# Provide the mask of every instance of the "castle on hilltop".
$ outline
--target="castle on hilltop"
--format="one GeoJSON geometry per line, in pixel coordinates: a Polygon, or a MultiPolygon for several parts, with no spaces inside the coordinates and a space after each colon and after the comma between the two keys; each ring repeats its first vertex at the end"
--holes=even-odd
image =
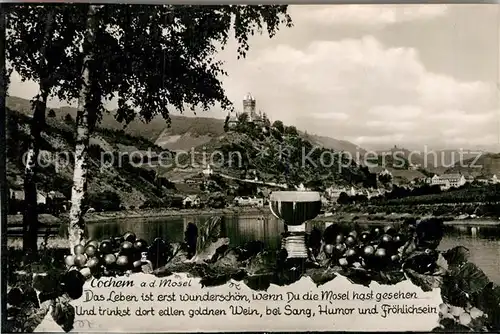
{"type": "Polygon", "coordinates": [[[243,114],[247,114],[248,116],[247,122],[262,126],[265,122],[267,118],[267,115],[261,111],[257,113],[256,108],[256,100],[251,93],[247,93],[243,99],[243,112],[241,113],[236,112],[233,114],[228,113],[229,120],[228,121],[228,125],[229,129],[235,128],[239,121],[239,117],[243,114]]]}

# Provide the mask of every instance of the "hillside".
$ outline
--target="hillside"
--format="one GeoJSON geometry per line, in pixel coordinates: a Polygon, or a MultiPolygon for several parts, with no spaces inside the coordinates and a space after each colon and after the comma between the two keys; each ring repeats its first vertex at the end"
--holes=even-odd
{"type": "Polygon", "coordinates": [[[385,150],[377,151],[376,154],[380,156],[394,157],[403,158],[408,161],[408,163],[415,165],[420,165],[423,169],[440,174],[444,172],[448,168],[453,166],[461,161],[472,159],[479,155],[484,154],[477,150],[454,150],[450,149],[444,150],[433,150],[429,148],[421,151],[412,151],[404,148],[395,147],[385,150]]]}
{"type": "MultiPolygon", "coordinates": [[[[154,180],[155,172],[142,168],[131,166],[129,157],[123,156],[120,160],[118,152],[146,151],[159,152],[159,148],[142,138],[107,129],[99,129],[91,138],[88,184],[89,198],[99,202],[105,200],[101,195],[114,193],[118,196],[120,204],[124,207],[139,206],[148,200],[164,198],[170,191],[159,190],[154,180]],[[113,154],[113,165],[110,160],[105,160],[101,157],[111,157],[113,154]]],[[[41,152],[41,168],[38,174],[37,187],[41,192],[58,191],[64,194],[66,198],[70,198],[73,174],[74,130],[74,121],[55,116],[47,118],[45,127],[42,133],[41,152]]],[[[30,118],[23,113],[7,109],[7,178],[9,187],[15,189],[22,189],[24,166],[22,159],[23,154],[27,151],[28,127],[30,118]]]]}
{"type": "MultiPolygon", "coordinates": [[[[205,117],[191,117],[171,115],[171,122],[169,128],[163,118],[159,116],[152,119],[149,123],[145,123],[140,120],[134,120],[125,127],[114,118],[112,112],[104,114],[99,127],[115,130],[122,130],[126,133],[136,137],[142,137],[159,146],[171,150],[182,150],[187,151],[194,147],[201,146],[223,135],[224,120],[215,118],[205,117]]],[[[354,155],[357,152],[364,152],[363,149],[350,142],[312,134],[301,133],[301,136],[310,141],[314,144],[337,151],[344,151],[349,152],[354,155]]],[[[7,107],[20,112],[26,115],[31,115],[31,107],[29,101],[21,98],[9,96],[6,101],[7,107]]],[[[70,107],[54,108],[54,110],[57,116],[62,117],[69,113],[75,120],[76,116],[76,109],[70,107]]]]}
{"type": "MultiPolygon", "coordinates": [[[[303,138],[311,136],[299,133],[295,135],[283,135],[272,132],[265,133],[248,123],[245,131],[224,133],[223,121],[209,118],[192,118],[173,116],[171,128],[163,128],[159,138],[169,138],[168,143],[163,145],[178,149],[192,149],[209,154],[216,151],[224,157],[216,156],[215,163],[221,163],[219,171],[237,178],[248,178],[248,171],[255,170],[259,178],[267,182],[286,183],[293,186],[302,183],[311,188],[322,189],[333,184],[351,184],[376,185],[375,175],[340,158],[337,151],[317,147],[319,141],[311,142],[303,138]],[[307,163],[302,165],[304,147],[306,152],[314,151],[307,163]],[[321,155],[326,153],[327,166],[321,163],[321,155]],[[282,147],[287,150],[283,157],[277,157],[282,147]],[[234,160],[234,154],[240,155],[241,159],[234,160]]],[[[145,165],[133,166],[131,158],[127,156],[119,159],[119,155],[138,151],[144,153],[148,151],[158,154],[165,150],[146,139],[155,137],[155,131],[160,130],[160,122],[142,124],[151,132],[143,131],[141,136],[134,136],[128,128],[124,130],[116,126],[117,122],[106,121],[91,137],[89,182],[88,189],[90,197],[99,199],[100,193],[117,194],[123,207],[139,207],[147,203],[165,203],[165,199],[176,193],[188,194],[202,191],[199,185],[182,186],[186,177],[196,177],[207,164],[198,153],[193,161],[188,161],[187,168],[181,166],[187,162],[178,158],[174,165],[170,159],[168,166],[145,165]],[[113,164],[103,160],[103,156],[113,159],[113,164]],[[160,186],[156,176],[160,176],[165,183],[160,186]]],[[[69,199],[72,185],[74,138],[74,117],[77,111],[72,108],[61,108],[47,113],[41,148],[46,157],[44,161],[47,167],[41,168],[37,185],[39,190],[45,192],[54,190],[60,191],[69,199]]],[[[23,165],[21,158],[27,147],[28,127],[31,111],[27,100],[12,98],[8,102],[9,107],[17,110],[8,109],[8,173],[9,187],[20,189],[23,181],[23,165]]],[[[244,184],[232,182],[219,184],[225,192],[231,189],[247,191],[244,184]]]]}
{"type": "Polygon", "coordinates": [[[348,141],[335,139],[334,138],[312,134],[302,133],[303,137],[307,140],[314,144],[321,146],[328,149],[332,149],[336,151],[341,151],[350,153],[355,158],[357,154],[364,155],[366,152],[366,150],[348,141]]]}
{"type": "MultiPolygon", "coordinates": [[[[203,166],[208,163],[224,174],[234,177],[252,177],[257,176],[261,181],[285,184],[296,187],[302,183],[308,188],[320,190],[335,184],[342,185],[356,184],[367,186],[376,186],[376,175],[370,173],[367,168],[357,166],[353,161],[340,156],[338,151],[322,147],[318,147],[318,143],[307,140],[300,134],[283,134],[273,127],[265,131],[251,123],[239,124],[236,131],[231,131],[209,141],[194,149],[198,154],[193,157],[196,165],[203,166]]],[[[172,177],[176,172],[170,171],[165,174],[172,177]]]]}
{"type": "Polygon", "coordinates": [[[500,153],[496,154],[490,153],[484,153],[473,158],[467,159],[462,162],[463,163],[457,162],[453,167],[446,170],[447,173],[459,172],[465,175],[471,175],[475,177],[490,177],[494,175],[500,176],[500,153]]]}

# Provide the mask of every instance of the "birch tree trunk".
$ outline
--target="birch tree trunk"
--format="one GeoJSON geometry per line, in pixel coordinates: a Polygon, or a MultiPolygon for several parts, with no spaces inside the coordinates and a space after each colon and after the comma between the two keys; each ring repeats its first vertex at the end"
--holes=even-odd
{"type": "MultiPolygon", "coordinates": [[[[70,250],[74,255],[74,247],[84,242],[85,224],[83,219],[82,204],[86,191],[88,166],[88,151],[90,131],[90,127],[89,120],[95,118],[89,113],[96,112],[91,103],[89,103],[91,91],[91,75],[89,67],[89,62],[93,59],[93,55],[91,51],[84,56],[82,79],[83,77],[83,84],[80,91],[76,122],[76,136],[75,159],[73,182],[71,201],[70,217],[70,221],[68,229],[68,234],[70,250]]],[[[95,36],[97,25],[97,19],[96,15],[97,6],[90,5],[88,10],[87,25],[84,44],[91,47],[95,40],[95,36]]]]}
{"type": "Polygon", "coordinates": [[[24,202],[23,229],[23,251],[27,254],[31,255],[37,253],[38,224],[39,225],[37,213],[37,194],[36,179],[38,168],[39,146],[41,135],[41,131],[45,122],[45,113],[48,95],[50,90],[47,83],[50,73],[47,73],[46,64],[47,45],[52,31],[54,19],[54,11],[49,11],[46,20],[43,43],[40,52],[41,57],[40,62],[40,83],[39,92],[33,104],[33,117],[31,121],[28,149],[25,160],[24,192],[25,196],[24,202]]]}

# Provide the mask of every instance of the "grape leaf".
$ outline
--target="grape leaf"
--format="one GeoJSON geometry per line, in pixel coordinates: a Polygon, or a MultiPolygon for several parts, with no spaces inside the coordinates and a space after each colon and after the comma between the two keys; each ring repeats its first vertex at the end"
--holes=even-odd
{"type": "Polygon", "coordinates": [[[64,297],[60,297],[54,301],[51,314],[55,322],[66,332],[72,331],[75,317],[75,310],[73,306],[69,303],[69,299],[64,297]]]}
{"type": "Polygon", "coordinates": [[[490,283],[480,293],[476,295],[475,302],[479,309],[483,310],[488,316],[487,320],[493,330],[500,331],[500,288],[492,283],[490,283]]]}
{"type": "Polygon", "coordinates": [[[424,292],[432,291],[432,289],[437,288],[441,286],[443,282],[443,277],[438,275],[427,275],[421,274],[414,270],[409,268],[404,270],[405,275],[409,278],[412,283],[420,287],[424,292]]]}
{"type": "Polygon", "coordinates": [[[443,279],[443,283],[441,287],[441,295],[444,302],[455,306],[466,307],[467,303],[468,303],[469,299],[467,295],[460,287],[459,279],[453,275],[446,275],[443,279]]]}
{"type": "Polygon", "coordinates": [[[364,269],[349,268],[344,275],[346,276],[346,277],[351,283],[363,285],[368,287],[373,279],[372,278],[368,271],[364,269]]]}
{"type": "Polygon", "coordinates": [[[277,252],[273,251],[262,251],[255,256],[250,258],[246,267],[246,269],[249,275],[253,275],[269,273],[274,270],[277,260],[277,252]]]}
{"type": "Polygon", "coordinates": [[[203,277],[200,281],[201,286],[203,287],[207,287],[220,286],[225,284],[231,279],[231,275],[226,274],[223,274],[219,275],[213,275],[203,277]]]}
{"type": "Polygon", "coordinates": [[[275,283],[275,279],[274,274],[263,274],[265,275],[260,275],[248,276],[244,279],[244,283],[250,288],[254,290],[260,291],[264,291],[268,289],[270,287],[271,283],[275,283]]]}
{"type": "Polygon", "coordinates": [[[450,267],[457,268],[461,266],[467,262],[470,256],[470,252],[469,249],[463,246],[457,246],[442,253],[443,257],[445,258],[447,262],[450,267]]]}
{"type": "Polygon", "coordinates": [[[48,301],[44,303],[39,307],[36,307],[33,303],[27,302],[22,304],[14,319],[13,324],[13,330],[18,329],[15,331],[26,332],[33,332],[36,327],[41,323],[49,310],[50,302],[48,301]]]}
{"type": "Polygon", "coordinates": [[[486,274],[473,263],[468,262],[461,267],[456,275],[458,279],[459,284],[459,288],[469,295],[481,292],[490,282],[486,274]]]}
{"type": "Polygon", "coordinates": [[[404,272],[398,271],[389,271],[387,272],[380,272],[376,280],[378,282],[381,284],[392,285],[394,285],[404,280],[405,278],[404,272]]]}
{"type": "Polygon", "coordinates": [[[220,237],[222,218],[217,216],[211,218],[207,221],[203,223],[198,226],[199,232],[196,244],[196,250],[198,254],[203,251],[210,246],[212,242],[216,241],[220,237]]]}
{"type": "Polygon", "coordinates": [[[307,274],[313,281],[318,286],[325,284],[337,277],[337,275],[336,271],[332,268],[326,268],[328,269],[321,268],[313,269],[308,269],[307,274]]]}

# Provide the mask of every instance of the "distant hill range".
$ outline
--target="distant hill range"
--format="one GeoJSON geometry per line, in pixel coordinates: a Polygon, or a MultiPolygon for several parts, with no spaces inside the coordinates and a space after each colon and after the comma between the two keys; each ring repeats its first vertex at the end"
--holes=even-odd
{"type": "MultiPolygon", "coordinates": [[[[351,183],[357,184],[366,181],[368,174],[354,165],[338,171],[323,167],[317,168],[309,164],[304,168],[300,168],[301,156],[301,148],[304,144],[322,146],[322,142],[329,141],[324,145],[330,148],[337,143],[342,143],[343,147],[349,147],[349,143],[303,133],[298,136],[278,140],[269,134],[266,136],[257,128],[247,133],[224,133],[224,120],[211,118],[172,116],[170,128],[163,119],[157,118],[146,124],[136,120],[125,128],[110,114],[104,114],[99,128],[93,133],[90,141],[89,195],[95,197],[102,193],[109,192],[117,194],[124,207],[138,207],[147,202],[155,203],[164,201],[167,195],[186,192],[176,186],[182,185],[186,177],[185,168],[180,166],[162,167],[134,166],[124,160],[122,167],[115,165],[101,169],[102,153],[117,155],[121,153],[146,152],[150,148],[153,154],[165,150],[189,150],[194,147],[198,153],[201,146],[207,146],[209,152],[215,149],[223,151],[228,155],[234,151],[241,153],[243,166],[224,165],[221,169],[224,173],[238,177],[246,176],[249,169],[258,170],[262,179],[284,182],[282,175],[286,174],[293,184],[302,182],[314,184],[351,183]],[[284,146],[289,144],[296,149],[288,157],[278,161],[274,158],[280,147],[280,141],[284,146]],[[261,154],[263,146],[275,155],[266,156],[261,154]],[[180,182],[170,185],[167,180],[180,182]],[[167,182],[162,187],[164,177],[167,182]]],[[[13,189],[22,189],[23,169],[21,157],[27,146],[29,130],[29,121],[33,110],[28,100],[13,97],[9,97],[6,102],[8,110],[8,186],[13,189]]],[[[46,114],[46,123],[42,135],[41,150],[55,157],[74,152],[74,122],[77,112],[75,107],[49,108],[46,114]]],[[[52,159],[49,168],[41,168],[37,184],[40,191],[60,191],[69,199],[72,183],[72,159],[69,163],[58,168],[52,159]]],[[[195,176],[204,168],[204,164],[197,164],[188,171],[195,176]]],[[[318,154],[314,158],[318,163],[318,154]]]]}
{"type": "Polygon", "coordinates": [[[465,175],[470,175],[476,177],[491,177],[493,174],[500,178],[500,153],[484,153],[472,158],[468,159],[461,162],[456,163],[452,168],[447,169],[446,173],[455,173],[459,172],[465,175]]]}
{"type": "MultiPolygon", "coordinates": [[[[392,161],[396,157],[402,158],[407,161],[409,165],[413,165],[421,169],[440,174],[445,172],[449,169],[459,165],[469,166],[472,160],[477,158],[491,155],[492,153],[476,150],[451,150],[453,149],[435,150],[429,149],[421,151],[413,151],[403,148],[394,147],[390,149],[376,151],[379,157],[386,156],[386,161],[392,161]]],[[[390,164],[389,167],[393,167],[390,164]]]]}
{"type": "MultiPolygon", "coordinates": [[[[104,115],[99,127],[117,130],[124,130],[124,132],[134,136],[143,137],[161,147],[171,150],[183,150],[187,151],[194,147],[200,147],[207,143],[224,135],[224,120],[215,118],[205,117],[191,117],[175,115],[170,116],[172,122],[168,128],[166,122],[162,117],[158,116],[154,118],[149,123],[145,123],[140,120],[135,120],[126,126],[116,120],[111,112],[104,115]]],[[[354,155],[358,152],[365,152],[365,150],[350,142],[333,138],[300,132],[304,139],[311,141],[313,144],[337,151],[343,151],[348,152],[354,155]]],[[[18,97],[7,97],[7,107],[28,115],[32,113],[29,101],[18,97]]],[[[70,114],[75,120],[76,116],[76,109],[71,107],[53,108],[56,114],[70,114]]]]}
{"type": "MultiPolygon", "coordinates": [[[[188,151],[194,147],[198,148],[207,145],[213,146],[215,141],[220,140],[225,134],[223,128],[224,120],[210,117],[190,117],[175,115],[171,115],[171,123],[169,128],[164,119],[159,116],[155,117],[149,123],[145,123],[140,120],[135,120],[126,126],[116,121],[111,111],[103,116],[99,127],[116,130],[122,130],[127,134],[144,138],[160,147],[171,150],[181,150],[188,151]]],[[[467,167],[467,161],[472,162],[479,154],[485,162],[483,165],[486,173],[497,170],[495,154],[473,150],[453,150],[449,149],[443,150],[412,151],[404,148],[395,147],[385,150],[379,150],[369,154],[370,162],[378,160],[378,165],[392,169],[396,163],[402,163],[394,160],[394,156],[402,158],[406,166],[412,164],[427,171],[440,174],[453,169],[457,170],[461,168],[465,172],[478,174],[482,172],[475,168],[467,167]],[[378,159],[373,155],[378,154],[378,159]],[[385,155],[385,160],[381,159],[385,155]]],[[[368,151],[351,142],[299,131],[301,137],[315,145],[326,148],[350,153],[352,157],[363,157],[368,151]]],[[[8,97],[6,102],[8,107],[24,114],[31,115],[31,106],[28,100],[16,97],[8,97]]],[[[69,114],[76,119],[76,109],[71,107],[62,107],[54,109],[55,113],[62,116],[69,114]]],[[[404,169],[407,167],[399,168],[396,164],[396,169],[404,169]]]]}

